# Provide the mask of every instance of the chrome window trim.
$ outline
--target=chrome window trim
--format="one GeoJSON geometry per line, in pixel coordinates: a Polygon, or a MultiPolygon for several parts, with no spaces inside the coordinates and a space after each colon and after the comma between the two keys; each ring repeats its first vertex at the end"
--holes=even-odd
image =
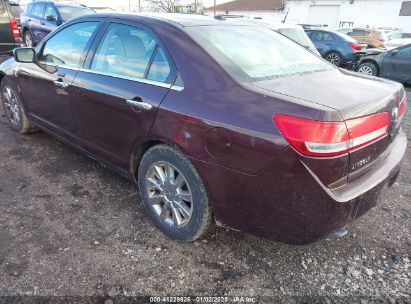
{"type": "Polygon", "coordinates": [[[90,69],[82,68],[81,67],[80,71],[105,76],[118,78],[126,80],[135,81],[147,84],[161,87],[168,88],[170,89],[172,85],[170,84],[165,83],[146,79],[137,77],[133,77],[121,75],[114,73],[98,71],[90,69]]]}
{"type": "Polygon", "coordinates": [[[177,85],[173,85],[169,88],[172,90],[179,91],[183,91],[184,89],[184,87],[182,86],[177,85]]]}
{"type": "Polygon", "coordinates": [[[165,83],[146,79],[142,78],[125,76],[114,73],[105,72],[97,71],[90,69],[83,68],[70,66],[66,65],[60,65],[42,61],[38,61],[38,63],[56,67],[57,68],[62,68],[71,70],[84,72],[105,76],[118,78],[126,80],[134,81],[142,83],[160,87],[166,88],[177,91],[181,91],[185,88],[184,87],[165,83]]]}

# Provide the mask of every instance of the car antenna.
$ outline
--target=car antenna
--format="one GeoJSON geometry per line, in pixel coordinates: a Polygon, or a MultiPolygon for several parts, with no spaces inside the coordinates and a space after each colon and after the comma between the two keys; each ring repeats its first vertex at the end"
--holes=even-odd
{"type": "Polygon", "coordinates": [[[288,16],[288,14],[291,8],[288,8],[287,12],[283,20],[282,19],[282,23],[286,23],[285,22],[288,16]]]}

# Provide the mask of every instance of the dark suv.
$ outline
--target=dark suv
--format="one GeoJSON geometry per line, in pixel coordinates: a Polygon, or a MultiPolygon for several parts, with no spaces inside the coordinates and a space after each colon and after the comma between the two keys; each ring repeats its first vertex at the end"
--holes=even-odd
{"type": "Polygon", "coordinates": [[[19,16],[21,9],[17,3],[11,2],[7,0],[0,0],[0,55],[12,50],[16,47],[20,47],[22,42],[19,29],[19,16]]]}
{"type": "Polygon", "coordinates": [[[27,46],[34,46],[53,30],[63,23],[73,18],[83,15],[94,13],[94,11],[86,6],[77,4],[58,3],[38,1],[40,2],[29,3],[26,8],[23,14],[21,14],[21,24],[23,39],[27,46]]]}

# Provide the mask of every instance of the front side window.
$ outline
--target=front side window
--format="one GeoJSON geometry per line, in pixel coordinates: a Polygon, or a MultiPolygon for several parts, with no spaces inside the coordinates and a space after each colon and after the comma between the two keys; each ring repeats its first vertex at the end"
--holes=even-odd
{"type": "Polygon", "coordinates": [[[33,15],[37,17],[44,18],[44,14],[45,6],[43,3],[37,3],[39,4],[35,4],[33,12],[33,15]]]}
{"type": "Polygon", "coordinates": [[[399,55],[402,56],[407,57],[411,57],[411,46],[407,46],[407,47],[400,48],[399,51],[399,55]]]}
{"type": "Polygon", "coordinates": [[[58,19],[57,17],[57,13],[53,6],[49,4],[48,4],[46,8],[45,15],[46,19],[48,17],[52,17],[56,20],[58,19]]]}
{"type": "Polygon", "coordinates": [[[59,65],[65,65],[78,68],[82,63],[81,61],[83,53],[93,34],[98,26],[99,22],[81,22],[69,26],[60,31],[49,39],[46,43],[39,57],[39,60],[48,63],[59,65]]]}
{"type": "Polygon", "coordinates": [[[92,70],[129,77],[138,78],[146,78],[159,81],[166,81],[170,73],[170,68],[164,52],[150,33],[142,29],[132,26],[112,23],[108,28],[97,50],[91,66],[92,70]],[[150,68],[150,59],[154,56],[152,64],[150,68]]]}
{"type": "Polygon", "coordinates": [[[260,27],[236,26],[224,26],[224,29],[218,26],[205,26],[203,27],[187,27],[185,31],[234,77],[243,82],[251,82],[285,76],[295,74],[301,74],[333,69],[331,65],[314,55],[303,47],[291,41],[287,38],[269,29],[260,27]]]}

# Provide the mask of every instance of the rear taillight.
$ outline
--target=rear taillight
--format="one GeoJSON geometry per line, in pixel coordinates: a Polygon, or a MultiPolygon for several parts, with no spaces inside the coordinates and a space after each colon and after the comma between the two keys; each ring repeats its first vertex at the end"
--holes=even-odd
{"type": "Polygon", "coordinates": [[[14,18],[13,17],[10,21],[11,31],[12,29],[12,34],[13,38],[17,39],[20,38],[21,38],[20,32],[18,27],[17,20],[14,18]]]}
{"type": "Polygon", "coordinates": [[[389,113],[385,112],[368,116],[347,120],[344,122],[325,122],[284,115],[275,115],[273,119],[282,134],[292,147],[303,155],[312,156],[334,156],[341,155],[375,141],[387,135],[390,124],[390,118],[389,113]]]}
{"type": "Polygon", "coordinates": [[[358,51],[362,50],[362,46],[358,44],[349,44],[350,47],[354,50],[358,51]]]}
{"type": "Polygon", "coordinates": [[[401,123],[405,115],[407,105],[407,101],[406,94],[404,94],[404,96],[402,100],[399,105],[398,110],[398,119],[396,128],[397,127],[401,124],[401,123]]]}

